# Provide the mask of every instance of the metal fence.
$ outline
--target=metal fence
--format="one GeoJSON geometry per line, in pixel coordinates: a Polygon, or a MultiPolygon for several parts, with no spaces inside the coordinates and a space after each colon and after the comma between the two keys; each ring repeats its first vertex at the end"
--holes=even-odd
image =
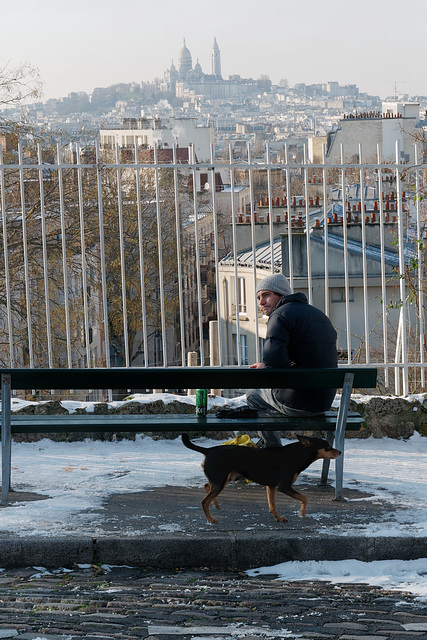
{"type": "Polygon", "coordinates": [[[98,148],[44,148],[23,143],[10,152],[0,150],[0,198],[3,251],[0,270],[0,363],[6,367],[147,366],[187,365],[188,353],[196,353],[198,364],[245,364],[252,358],[260,359],[265,322],[256,309],[255,282],[272,271],[284,271],[294,289],[305,292],[310,303],[323,308],[337,327],[342,362],[380,366],[383,387],[399,394],[425,390],[424,262],[425,210],[423,199],[427,166],[419,160],[419,150],[414,146],[413,162],[401,163],[398,147],[395,162],[378,161],[363,164],[361,147],[356,163],[342,163],[330,166],[324,154],[320,163],[308,162],[304,148],[302,158],[291,160],[286,144],[280,154],[267,148],[263,158],[254,158],[250,145],[238,158],[231,145],[219,159],[212,148],[210,162],[198,162],[193,150],[120,148],[108,151],[98,148]]]}

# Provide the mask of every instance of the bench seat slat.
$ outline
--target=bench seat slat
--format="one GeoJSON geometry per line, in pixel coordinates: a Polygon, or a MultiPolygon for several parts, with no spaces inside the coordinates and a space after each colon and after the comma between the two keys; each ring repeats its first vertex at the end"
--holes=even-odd
{"type": "MultiPolygon", "coordinates": [[[[221,419],[211,414],[206,418],[200,418],[192,414],[155,415],[147,414],[139,414],[101,415],[97,414],[43,415],[13,415],[11,419],[11,429],[13,434],[19,433],[62,432],[108,432],[121,431],[138,432],[161,431],[197,431],[240,430],[256,431],[261,429],[274,430],[298,430],[335,431],[337,413],[329,410],[324,416],[314,417],[296,418],[285,416],[260,416],[255,419],[227,418],[221,419]]],[[[364,422],[363,418],[356,412],[350,412],[347,419],[347,430],[358,430],[364,422]]]]}

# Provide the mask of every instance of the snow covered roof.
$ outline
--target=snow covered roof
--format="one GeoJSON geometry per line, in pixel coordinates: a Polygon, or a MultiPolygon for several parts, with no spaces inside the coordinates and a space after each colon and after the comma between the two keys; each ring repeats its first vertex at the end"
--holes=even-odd
{"type": "MultiPolygon", "coordinates": [[[[255,252],[257,268],[271,269],[271,248],[270,241],[257,246],[255,252]]],[[[275,268],[279,273],[281,270],[282,260],[281,237],[274,239],[273,246],[273,256],[275,268]]],[[[253,252],[251,248],[237,253],[237,265],[245,267],[249,267],[253,266],[253,252]]],[[[234,265],[234,255],[231,252],[220,261],[220,265],[234,265]]]]}

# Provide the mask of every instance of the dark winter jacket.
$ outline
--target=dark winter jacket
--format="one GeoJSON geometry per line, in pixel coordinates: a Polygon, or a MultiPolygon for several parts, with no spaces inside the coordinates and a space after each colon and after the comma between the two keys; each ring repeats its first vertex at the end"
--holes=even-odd
{"type": "MultiPolygon", "coordinates": [[[[295,367],[300,368],[337,367],[337,334],[328,317],[321,311],[308,303],[306,296],[300,292],[283,297],[268,319],[267,332],[263,353],[263,362],[266,367],[279,368],[295,367]]],[[[293,408],[313,412],[321,412],[329,409],[336,393],[336,389],[275,389],[277,399],[282,403],[293,408]]]]}

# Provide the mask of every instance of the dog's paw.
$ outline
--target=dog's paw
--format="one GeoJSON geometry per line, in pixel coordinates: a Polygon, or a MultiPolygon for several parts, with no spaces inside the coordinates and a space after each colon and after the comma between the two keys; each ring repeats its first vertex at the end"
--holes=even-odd
{"type": "Polygon", "coordinates": [[[276,519],[276,521],[281,523],[286,522],[288,521],[286,517],[282,516],[277,516],[276,519]]]}
{"type": "Polygon", "coordinates": [[[208,520],[208,524],[214,524],[218,523],[218,520],[214,518],[211,518],[208,520]]]}

